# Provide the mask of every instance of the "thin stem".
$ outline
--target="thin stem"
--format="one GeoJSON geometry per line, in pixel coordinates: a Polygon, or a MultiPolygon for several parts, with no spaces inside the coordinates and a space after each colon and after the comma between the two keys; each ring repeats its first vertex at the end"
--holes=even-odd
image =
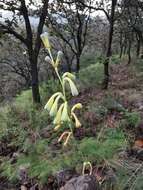
{"type": "Polygon", "coordinates": [[[50,57],[51,58],[53,67],[54,67],[54,60],[50,49],[47,49],[49,53],[50,57]]]}
{"type": "Polygon", "coordinates": [[[66,101],[66,97],[65,88],[62,80],[59,74],[57,67],[55,69],[54,64],[54,60],[50,49],[48,49],[48,50],[52,63],[53,66],[58,78],[61,84],[62,88],[65,101],[66,101]]]}
{"type": "MultiPolygon", "coordinates": [[[[66,102],[67,101],[66,98],[66,93],[64,83],[58,71],[58,69],[59,68],[55,67],[54,62],[55,64],[54,59],[52,55],[52,53],[50,49],[48,49],[49,55],[51,59],[52,63],[52,65],[59,80],[61,84],[64,97],[64,101],[66,102]]],[[[73,130],[71,125],[71,121],[69,124],[69,128],[72,134],[73,134],[73,130]]]]}
{"type": "Polygon", "coordinates": [[[63,93],[65,101],[66,101],[66,96],[65,87],[62,80],[60,76],[57,68],[55,68],[55,71],[58,77],[62,87],[63,91],[63,93]]]}

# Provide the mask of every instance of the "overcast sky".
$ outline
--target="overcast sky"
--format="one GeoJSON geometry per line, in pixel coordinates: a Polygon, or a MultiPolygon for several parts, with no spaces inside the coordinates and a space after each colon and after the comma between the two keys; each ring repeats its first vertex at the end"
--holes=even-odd
{"type": "MultiPolygon", "coordinates": [[[[10,19],[8,20],[12,19],[13,13],[9,11],[4,11],[0,10],[0,15],[1,13],[2,18],[0,18],[0,21],[4,21],[6,19],[10,19]]],[[[35,17],[31,17],[30,15],[29,19],[30,17],[30,22],[31,24],[34,28],[37,27],[37,26],[39,22],[39,18],[35,17]]],[[[104,13],[101,11],[99,11],[94,13],[93,12],[92,16],[98,16],[96,15],[100,16],[104,16],[104,13]]],[[[41,0],[35,0],[34,3],[40,4],[41,0]]],[[[26,0],[27,5],[29,2],[29,0],[26,0]]],[[[30,8],[34,9],[34,6],[30,7],[30,8]]],[[[61,22],[61,19],[59,19],[59,22],[61,22]]],[[[51,3],[53,0],[50,0],[51,3]]]]}

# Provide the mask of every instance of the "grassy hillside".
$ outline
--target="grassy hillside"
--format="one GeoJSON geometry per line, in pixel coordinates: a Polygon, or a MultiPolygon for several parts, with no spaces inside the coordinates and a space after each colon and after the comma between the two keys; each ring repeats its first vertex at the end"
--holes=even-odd
{"type": "Polygon", "coordinates": [[[142,89],[143,73],[141,63],[132,66],[116,64],[111,65],[112,79],[110,83],[109,90],[105,91],[101,89],[101,82],[103,78],[103,65],[100,63],[88,65],[85,69],[81,69],[77,82],[80,92],[79,96],[71,100],[71,104],[74,102],[83,102],[83,111],[78,114],[82,123],[82,127],[74,131],[75,138],[68,147],[64,148],[58,142],[58,137],[64,129],[57,132],[53,131],[53,125],[47,112],[43,108],[49,97],[60,88],[57,81],[50,81],[41,85],[42,104],[35,108],[32,103],[31,90],[24,91],[19,95],[10,103],[0,108],[0,181],[0,185],[10,184],[19,186],[24,183],[27,187],[31,187],[37,183],[42,188],[47,187],[50,183],[55,184],[55,180],[57,172],[69,169],[73,169],[76,174],[81,174],[83,162],[91,161],[94,175],[99,179],[102,189],[106,189],[107,184],[115,189],[129,189],[133,187],[137,190],[141,190],[143,185],[140,174],[142,167],[140,164],[140,157],[135,151],[141,147],[137,143],[140,139],[138,135],[139,126],[141,123],[143,115],[143,93],[142,89]],[[26,179],[21,175],[23,170],[26,174],[26,179]],[[131,174],[136,171],[136,177],[131,174]],[[107,178],[109,171],[111,176],[107,178]],[[127,162],[127,166],[123,163],[127,162]]]}

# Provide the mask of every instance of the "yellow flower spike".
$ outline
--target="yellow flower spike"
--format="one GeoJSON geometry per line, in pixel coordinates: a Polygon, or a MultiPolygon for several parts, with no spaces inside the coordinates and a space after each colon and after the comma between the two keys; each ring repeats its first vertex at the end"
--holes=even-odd
{"type": "Polygon", "coordinates": [[[58,102],[61,97],[61,95],[58,95],[55,100],[52,106],[49,114],[51,115],[49,116],[55,116],[57,113],[58,106],[58,102]]]}
{"type": "Polygon", "coordinates": [[[72,95],[75,96],[77,96],[79,94],[77,89],[74,83],[70,78],[66,77],[62,80],[64,80],[64,85],[66,81],[69,83],[72,95]]]}
{"type": "Polygon", "coordinates": [[[58,125],[54,128],[54,131],[56,131],[62,126],[60,124],[58,125]]]}
{"type": "Polygon", "coordinates": [[[44,108],[45,109],[49,111],[50,111],[52,106],[53,106],[54,100],[56,97],[57,96],[61,95],[62,97],[62,93],[60,92],[56,92],[58,93],[53,94],[48,101],[44,108]]]}
{"type": "Polygon", "coordinates": [[[83,107],[81,103],[78,103],[76,104],[72,107],[71,112],[74,112],[75,109],[82,109],[82,107],[83,107]]]}
{"type": "Polygon", "coordinates": [[[72,112],[71,114],[73,117],[75,121],[75,126],[76,128],[80,128],[82,126],[79,120],[75,114],[75,113],[72,112]]]}
{"type": "Polygon", "coordinates": [[[55,63],[55,67],[58,67],[59,63],[60,64],[63,54],[63,52],[62,51],[58,51],[57,58],[55,63]]]}
{"type": "Polygon", "coordinates": [[[63,111],[61,117],[61,121],[66,122],[68,122],[70,119],[68,113],[68,103],[66,101],[64,104],[63,111]]]}
{"type": "Polygon", "coordinates": [[[44,45],[47,49],[50,49],[51,47],[49,40],[49,34],[46,32],[44,32],[44,33],[40,35],[42,41],[44,45]]]}
{"type": "Polygon", "coordinates": [[[83,165],[82,175],[85,175],[85,170],[88,165],[90,169],[90,171],[89,175],[92,175],[92,172],[93,168],[91,163],[89,162],[84,162],[83,165]]]}
{"type": "Polygon", "coordinates": [[[67,77],[71,79],[71,80],[75,80],[76,78],[74,74],[67,72],[65,72],[62,77],[64,78],[67,77]]]}
{"type": "Polygon", "coordinates": [[[56,124],[58,125],[61,121],[62,111],[64,106],[64,102],[63,105],[62,103],[59,109],[53,122],[53,124],[57,125],[56,124]]]}

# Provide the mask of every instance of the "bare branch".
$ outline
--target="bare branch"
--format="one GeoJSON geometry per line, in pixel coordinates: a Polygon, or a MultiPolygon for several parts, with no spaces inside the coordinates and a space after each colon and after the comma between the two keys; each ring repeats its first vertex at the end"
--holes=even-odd
{"type": "Polygon", "coordinates": [[[0,22],[0,27],[3,33],[4,33],[12,34],[14,36],[26,45],[27,45],[26,39],[21,35],[11,28],[1,23],[0,22]]]}

